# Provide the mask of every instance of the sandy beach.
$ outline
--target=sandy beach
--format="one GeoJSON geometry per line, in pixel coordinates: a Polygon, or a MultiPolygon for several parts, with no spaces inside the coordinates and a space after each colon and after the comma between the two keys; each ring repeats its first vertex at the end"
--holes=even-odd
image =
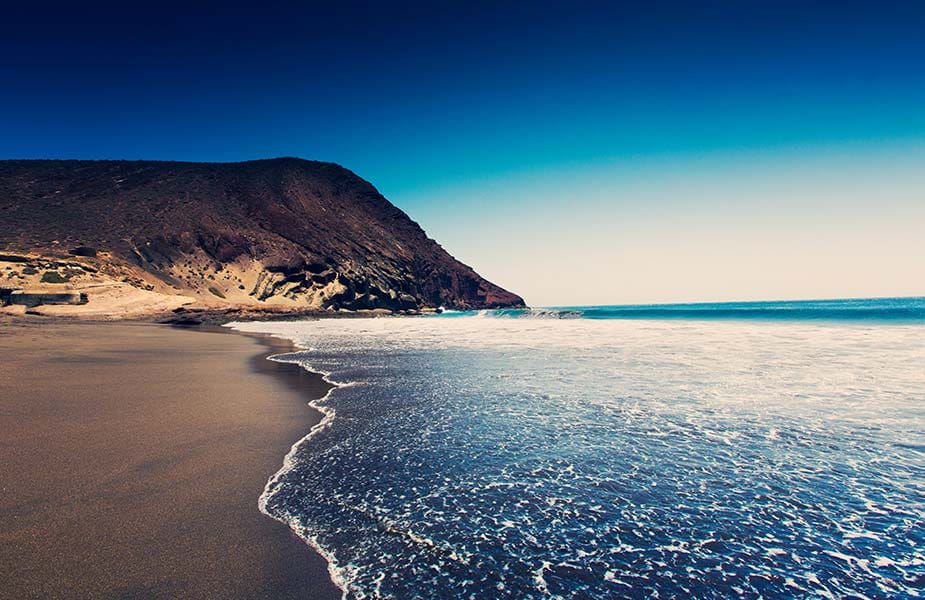
{"type": "Polygon", "coordinates": [[[305,401],[323,394],[327,384],[300,369],[263,360],[268,353],[289,350],[285,343],[228,333],[180,329],[147,324],[0,322],[0,328],[0,552],[0,598],[340,598],[340,594],[328,578],[325,562],[285,527],[258,512],[257,498],[293,442],[301,438],[320,417],[305,401]]]}

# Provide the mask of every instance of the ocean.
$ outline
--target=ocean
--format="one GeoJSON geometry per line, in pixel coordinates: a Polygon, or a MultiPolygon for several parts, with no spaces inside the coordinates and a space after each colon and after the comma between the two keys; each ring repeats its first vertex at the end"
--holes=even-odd
{"type": "Polygon", "coordinates": [[[321,373],[338,386],[315,404],[327,417],[293,449],[259,501],[263,511],[287,523],[329,559],[333,577],[350,598],[794,598],[913,598],[925,595],[925,298],[903,299],[588,307],[446,313],[439,316],[233,324],[236,329],[269,333],[293,340],[302,351],[274,357],[321,373]]]}

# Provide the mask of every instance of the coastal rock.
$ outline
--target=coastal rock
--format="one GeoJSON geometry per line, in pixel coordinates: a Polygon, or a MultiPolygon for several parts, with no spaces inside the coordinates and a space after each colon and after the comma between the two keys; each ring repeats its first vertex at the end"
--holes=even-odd
{"type": "Polygon", "coordinates": [[[523,299],[480,277],[474,270],[453,258],[402,211],[387,201],[370,183],[337,164],[286,158],[235,163],[194,163],[139,161],[69,161],[24,160],[0,161],[0,235],[6,253],[45,257],[49,264],[66,256],[79,256],[87,263],[80,268],[143,290],[199,298],[204,302],[323,310],[412,311],[439,307],[473,309],[523,306],[523,299]],[[63,256],[60,248],[72,249],[63,256]]]}
{"type": "Polygon", "coordinates": [[[84,246],[79,246],[72,249],[68,252],[72,255],[82,257],[96,257],[97,253],[96,249],[90,247],[84,246]]]}

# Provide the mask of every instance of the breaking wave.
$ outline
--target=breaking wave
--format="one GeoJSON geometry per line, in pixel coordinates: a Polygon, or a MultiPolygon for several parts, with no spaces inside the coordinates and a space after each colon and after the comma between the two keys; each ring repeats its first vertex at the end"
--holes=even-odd
{"type": "Polygon", "coordinates": [[[880,298],[868,299],[797,301],[703,303],[591,306],[485,310],[479,311],[453,311],[438,315],[443,318],[450,317],[569,319],[573,318],[596,319],[639,319],[813,321],[872,322],[925,323],[925,298],[880,298]]]}

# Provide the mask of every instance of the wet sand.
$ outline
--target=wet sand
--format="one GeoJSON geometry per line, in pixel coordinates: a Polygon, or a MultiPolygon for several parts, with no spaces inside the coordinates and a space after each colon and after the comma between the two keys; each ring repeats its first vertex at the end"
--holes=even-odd
{"type": "Polygon", "coordinates": [[[325,394],[327,383],[299,368],[263,360],[268,353],[290,350],[287,344],[229,333],[189,330],[146,324],[0,322],[0,598],[340,598],[340,593],[329,580],[325,562],[287,528],[258,512],[257,500],[269,476],[278,469],[287,450],[321,418],[305,401],[325,394]]]}

